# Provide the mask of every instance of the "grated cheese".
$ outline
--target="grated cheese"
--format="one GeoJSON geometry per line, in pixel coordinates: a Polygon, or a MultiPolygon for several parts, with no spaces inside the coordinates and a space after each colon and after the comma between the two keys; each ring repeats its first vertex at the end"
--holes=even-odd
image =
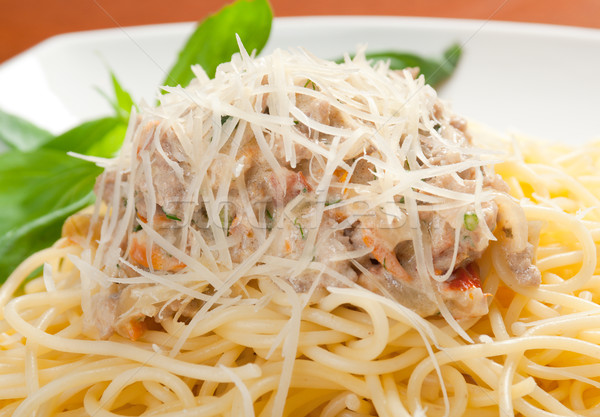
{"type": "MultiPolygon", "coordinates": [[[[422,77],[413,78],[409,71],[391,71],[386,62],[369,63],[363,46],[353,59],[346,57],[342,64],[322,60],[304,50],[277,50],[267,57],[255,58],[240,45],[240,53],[219,67],[211,81],[200,67],[192,67],[196,77],[188,87],[164,87],[157,108],[141,103],[139,115],[133,112],[123,151],[115,160],[93,160],[108,172],[98,183],[99,200],[106,201],[106,209],[95,208],[94,219],[104,214],[100,240],[92,265],[77,259],[74,264],[100,287],[111,285],[157,285],[169,291],[169,299],[197,299],[203,302],[171,351],[173,356],[191,335],[196,324],[227,303],[247,304],[250,291],[242,287],[251,279],[268,277],[289,295],[293,319],[279,338],[285,362],[295,355],[301,311],[315,293],[332,282],[356,290],[359,276],[374,277],[373,268],[387,269],[385,261],[375,252],[388,249],[391,254],[400,242],[409,242],[414,252],[415,271],[412,278],[458,334],[470,340],[445,304],[437,285],[450,279],[457,265],[464,212],[472,209],[479,219],[485,219],[484,207],[498,199],[498,192],[485,184],[484,171],[497,155],[470,147],[468,138],[453,127],[445,106],[422,77]],[[424,218],[447,210],[452,237],[450,267],[442,272],[437,271],[424,218]],[[393,239],[376,235],[377,242],[370,246],[358,226],[365,224],[382,229],[397,228],[393,239]],[[132,236],[143,236],[146,266],[132,258],[139,241],[132,236]],[[313,277],[300,295],[287,290],[306,277],[313,277]],[[430,180],[446,178],[456,186],[446,187],[430,180]],[[465,174],[473,171],[474,178],[467,189],[465,174]],[[119,263],[127,267],[127,273],[116,269],[119,263]],[[335,226],[322,226],[335,217],[335,226]],[[137,207],[145,206],[143,219],[137,207]],[[371,255],[373,265],[364,262],[371,255]]],[[[292,371],[287,361],[279,390],[286,393],[292,371]]],[[[486,221],[479,221],[478,231],[489,240],[495,239],[486,221]]],[[[283,394],[278,393],[272,407],[281,412],[283,394]]],[[[263,297],[251,302],[263,306],[269,299],[263,297]]]]}

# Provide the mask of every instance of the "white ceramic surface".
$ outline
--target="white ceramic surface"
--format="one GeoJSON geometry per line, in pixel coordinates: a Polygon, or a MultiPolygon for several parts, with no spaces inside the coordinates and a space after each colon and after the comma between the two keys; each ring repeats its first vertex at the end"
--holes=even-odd
{"type": "MultiPolygon", "coordinates": [[[[357,44],[367,43],[370,51],[396,49],[437,56],[453,42],[460,42],[465,52],[456,72],[439,94],[451,102],[456,112],[489,125],[501,131],[516,130],[533,136],[570,142],[580,142],[599,137],[597,128],[600,115],[600,31],[579,28],[511,23],[421,18],[375,17],[305,17],[307,18],[276,18],[266,52],[275,48],[303,46],[319,56],[329,58],[339,57],[345,51],[353,52],[357,44]]],[[[0,66],[0,108],[23,116],[55,132],[61,131],[83,120],[107,114],[111,111],[98,89],[110,92],[109,68],[114,71],[124,87],[133,93],[135,99],[152,100],[160,83],[176,57],[177,52],[194,26],[186,23],[114,29],[68,34],[51,38],[0,66]]]]}

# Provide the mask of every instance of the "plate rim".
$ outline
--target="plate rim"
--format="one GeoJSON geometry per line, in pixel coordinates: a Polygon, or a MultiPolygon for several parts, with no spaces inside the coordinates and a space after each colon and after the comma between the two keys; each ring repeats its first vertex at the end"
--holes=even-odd
{"type": "MultiPolygon", "coordinates": [[[[432,27],[437,30],[482,30],[509,33],[519,35],[560,35],[560,37],[581,38],[594,38],[600,42],[600,29],[585,27],[543,23],[514,21],[416,16],[345,15],[344,15],[320,15],[316,16],[296,16],[274,17],[271,33],[281,26],[307,26],[315,23],[333,25],[343,27],[350,25],[366,27],[373,26],[404,24],[408,26],[425,28],[432,27]]],[[[43,49],[70,43],[84,43],[99,37],[104,38],[135,35],[136,36],[145,36],[157,31],[171,31],[176,34],[191,30],[197,22],[191,21],[181,22],[164,23],[124,26],[76,31],[62,33],[51,36],[0,63],[0,70],[28,56],[33,55],[43,49]]]]}
{"type": "MultiPolygon", "coordinates": [[[[530,42],[539,47],[558,45],[560,50],[568,51],[581,44],[588,58],[589,51],[600,49],[600,29],[538,23],[413,16],[299,16],[275,18],[270,39],[264,51],[282,47],[286,48],[303,42],[305,31],[310,42],[316,41],[312,33],[330,33],[343,42],[350,37],[358,46],[373,34],[375,38],[398,31],[403,50],[430,56],[437,56],[452,42],[452,38],[465,48],[464,60],[475,55],[467,54],[468,44],[480,34],[496,43],[517,45],[530,42]],[[364,41],[355,39],[361,32],[365,34],[364,41]],[[421,51],[421,38],[429,45],[421,51]],[[417,35],[413,42],[412,33],[417,35]],[[565,50],[564,43],[571,49],[565,50]]],[[[504,86],[502,91],[494,91],[493,83],[479,86],[474,94],[472,86],[464,86],[464,73],[478,80],[478,76],[462,65],[454,76],[440,91],[440,97],[448,100],[457,112],[467,118],[490,126],[500,132],[520,132],[554,141],[561,141],[572,136],[571,123],[567,129],[563,123],[558,129],[538,128],[547,124],[537,109],[537,104],[527,100],[515,102],[522,109],[516,115],[509,110],[506,118],[502,112],[513,108],[513,103],[507,104],[504,91],[512,91],[512,85],[504,86]],[[490,105],[488,99],[497,94],[501,105],[500,116],[489,118],[478,110],[487,107],[473,104],[482,101],[490,105]],[[525,120],[519,115],[534,115],[525,120]],[[481,91],[490,91],[487,96],[481,91]]],[[[43,63],[54,55],[78,48],[89,49],[108,44],[152,42],[167,38],[174,57],[178,48],[175,43],[183,43],[194,27],[195,21],[107,28],[65,33],[52,36],[0,65],[0,82],[7,86],[11,84],[10,77],[20,73],[25,67],[41,74],[43,63]]],[[[43,81],[39,85],[49,92],[33,114],[24,99],[15,106],[3,102],[3,110],[24,118],[57,134],[81,122],[105,113],[106,109],[97,112],[99,105],[88,107],[95,110],[84,112],[73,111],[73,102],[64,100],[62,95],[48,89],[49,84],[43,81]],[[41,106],[53,105],[53,114],[45,112],[41,106]]],[[[597,134],[590,134],[590,125],[578,129],[576,135],[581,143],[596,139],[597,134]]],[[[600,108],[595,103],[588,107],[587,119],[592,120],[600,108]]],[[[566,93],[567,97],[580,101],[582,93],[566,93]]],[[[532,97],[539,93],[539,83],[534,82],[532,97]]],[[[148,98],[151,94],[138,92],[136,98],[148,98]]],[[[594,66],[588,68],[600,68],[600,59],[594,58],[594,66]]],[[[485,58],[483,71],[494,61],[485,58]]],[[[589,95],[588,87],[571,91],[582,91],[589,95]]],[[[554,55],[544,64],[553,65],[554,55]]],[[[481,56],[482,50],[480,44],[477,56],[481,56]]],[[[542,97],[548,90],[544,84],[542,97]]],[[[115,73],[119,76],[119,70],[115,67],[115,73]]],[[[583,59],[576,55],[579,63],[583,59]]],[[[93,83],[92,87],[102,85],[93,83]]],[[[324,39],[325,44],[332,42],[324,39]]]]}

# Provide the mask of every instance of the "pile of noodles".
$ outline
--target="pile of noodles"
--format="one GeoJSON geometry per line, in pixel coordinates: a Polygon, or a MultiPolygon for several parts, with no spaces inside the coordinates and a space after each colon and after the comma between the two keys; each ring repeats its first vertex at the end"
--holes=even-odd
{"type": "Polygon", "coordinates": [[[66,256],[80,254],[83,249],[64,238],[25,261],[1,288],[2,317],[0,323],[0,416],[179,416],[183,415],[214,416],[270,416],[277,412],[285,416],[499,416],[600,415],[600,287],[596,248],[600,238],[600,144],[591,144],[574,150],[519,140],[519,145],[507,144],[513,154],[496,168],[524,209],[531,226],[541,229],[536,249],[536,264],[542,273],[543,284],[537,289],[522,289],[512,281],[499,250],[493,243],[479,262],[484,291],[490,295],[490,314],[461,324],[475,343],[464,342],[441,317],[421,318],[400,305],[365,290],[334,288],[318,303],[309,303],[285,282],[257,277],[245,284],[249,297],[263,300],[258,304],[215,307],[200,323],[173,322],[162,331],[148,331],[135,343],[116,335],[105,341],[87,339],[82,333],[81,286],[79,272],[66,256]],[[22,286],[28,274],[44,264],[44,274],[22,286]],[[288,343],[295,346],[295,361],[286,361],[282,355],[288,343]],[[291,374],[288,387],[280,387],[281,375],[291,374]],[[176,346],[182,332],[189,332],[184,345],[176,346]]]}
{"type": "MultiPolygon", "coordinates": [[[[499,142],[494,136],[484,145],[501,147],[506,159],[495,166],[524,210],[535,245],[535,263],[543,276],[540,288],[520,288],[498,243],[492,243],[478,262],[484,293],[488,294],[489,315],[459,322],[468,337],[461,337],[442,316],[422,318],[399,303],[361,288],[330,288],[324,297],[316,300],[295,291],[286,279],[256,274],[237,283],[247,302],[215,304],[210,311],[188,321],[162,320],[162,330],[148,330],[135,342],[115,334],[105,341],[87,337],[81,303],[90,296],[89,281],[71,262],[78,257],[88,257],[83,248],[65,236],[52,247],[34,254],[16,269],[0,290],[0,416],[95,416],[309,416],[313,417],[392,416],[503,416],[600,415],[600,277],[597,273],[597,244],[600,240],[600,144],[592,144],[573,150],[524,140],[499,142]],[[42,265],[43,274],[27,282],[27,277],[42,265]]],[[[473,135],[483,141],[488,133],[473,135]]]]}

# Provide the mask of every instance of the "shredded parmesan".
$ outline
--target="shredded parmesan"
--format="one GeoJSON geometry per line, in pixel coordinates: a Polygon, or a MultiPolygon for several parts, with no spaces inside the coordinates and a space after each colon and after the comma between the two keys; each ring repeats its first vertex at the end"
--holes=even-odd
{"type": "MultiPolygon", "coordinates": [[[[300,307],[292,312],[297,322],[303,307],[332,286],[370,290],[386,296],[425,316],[439,311],[457,333],[470,340],[454,316],[482,315],[487,305],[480,284],[463,288],[445,285],[460,276],[458,270],[477,260],[494,235],[499,191],[489,164],[499,161],[498,154],[473,148],[465,130],[422,77],[414,77],[410,71],[391,71],[385,62],[370,63],[362,46],[354,58],[339,64],[321,59],[304,50],[278,50],[260,59],[248,54],[240,44],[240,52],[218,68],[212,81],[198,66],[193,69],[196,77],[188,87],[164,87],[158,107],[142,103],[139,114],[133,114],[123,151],[115,160],[95,161],[107,168],[97,186],[100,201],[93,218],[104,218],[92,265],[76,259],[75,266],[88,274],[99,288],[114,285],[117,299],[129,284],[140,303],[126,301],[128,315],[153,311],[159,321],[182,316],[190,323],[180,333],[170,355],[175,355],[193,331],[194,326],[224,304],[245,303],[253,297],[246,284],[266,277],[293,290],[300,307]],[[166,307],[181,302],[177,313],[166,307]]],[[[295,352],[293,328],[287,327],[269,353],[283,345],[285,358],[295,352]]],[[[521,227],[514,247],[525,249],[521,227]]],[[[280,395],[272,406],[281,411],[280,395]]],[[[267,302],[263,299],[250,301],[257,305],[267,302]]],[[[284,364],[287,379],[292,371],[284,364]]]]}

